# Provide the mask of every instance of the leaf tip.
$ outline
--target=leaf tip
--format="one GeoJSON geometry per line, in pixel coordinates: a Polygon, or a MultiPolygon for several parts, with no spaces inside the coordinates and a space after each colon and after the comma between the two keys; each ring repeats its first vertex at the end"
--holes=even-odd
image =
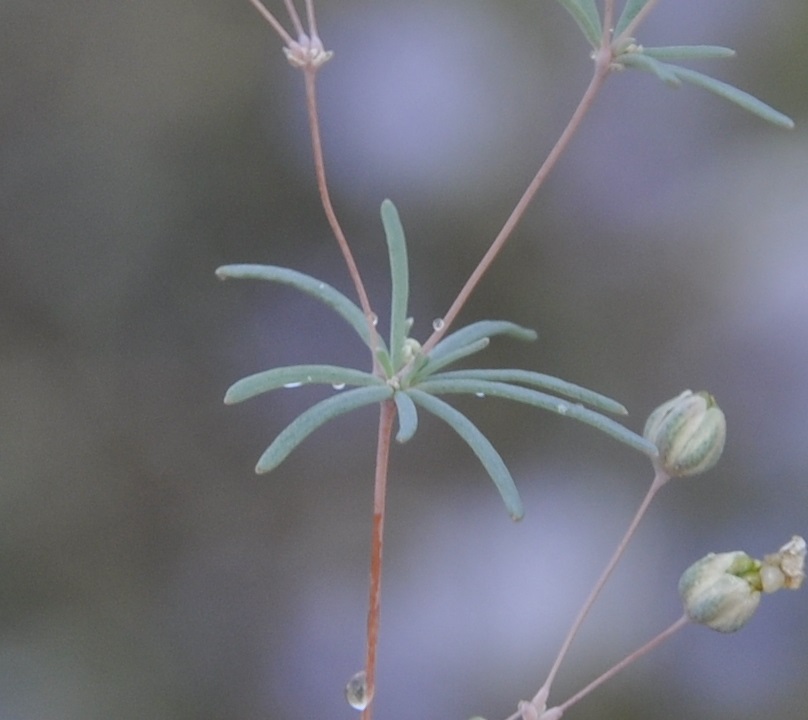
{"type": "Polygon", "coordinates": [[[260,475],[264,475],[268,473],[276,467],[276,464],[272,463],[273,464],[267,463],[263,458],[258,461],[255,467],[255,474],[260,475]]]}

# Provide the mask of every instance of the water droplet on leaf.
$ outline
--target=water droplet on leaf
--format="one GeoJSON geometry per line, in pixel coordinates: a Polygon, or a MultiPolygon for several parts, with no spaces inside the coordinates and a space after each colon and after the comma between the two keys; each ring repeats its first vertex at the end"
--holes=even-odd
{"type": "Polygon", "coordinates": [[[368,691],[367,684],[367,680],[365,671],[360,671],[353,675],[345,687],[345,696],[349,705],[355,709],[361,711],[367,708],[372,698],[368,691]]]}
{"type": "Polygon", "coordinates": [[[371,323],[374,327],[377,326],[378,322],[378,317],[375,313],[371,313],[370,317],[371,323]]]}
{"type": "Polygon", "coordinates": [[[476,391],[475,396],[479,398],[483,398],[485,397],[485,393],[483,392],[477,392],[476,391]]]}
{"type": "Polygon", "coordinates": [[[442,330],[445,324],[443,318],[435,318],[437,319],[433,320],[432,326],[435,331],[439,331],[442,330]]]}
{"type": "Polygon", "coordinates": [[[303,382],[297,381],[298,382],[293,382],[285,383],[282,387],[290,389],[299,387],[303,385],[303,382]]]}
{"type": "Polygon", "coordinates": [[[343,383],[336,383],[332,384],[332,388],[339,391],[340,390],[344,389],[346,387],[346,383],[342,382],[343,383]]]}
{"type": "Polygon", "coordinates": [[[563,403],[559,403],[556,407],[556,409],[558,413],[563,415],[567,413],[569,409],[569,406],[563,403]]]}

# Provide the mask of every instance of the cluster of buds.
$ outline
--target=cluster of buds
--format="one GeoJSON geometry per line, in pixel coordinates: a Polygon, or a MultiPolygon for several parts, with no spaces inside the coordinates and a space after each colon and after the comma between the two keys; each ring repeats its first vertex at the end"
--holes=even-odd
{"type": "MultiPolygon", "coordinates": [[[[795,536],[777,552],[758,560],[742,552],[711,553],[688,568],[679,581],[679,592],[690,620],[721,632],[734,632],[746,624],[757,608],[763,593],[771,593],[781,589],[798,589],[805,579],[806,541],[801,537],[795,536]]],[[[701,473],[713,467],[722,454],[726,436],[726,419],[710,393],[687,391],[660,406],[648,417],[643,435],[657,447],[658,456],[654,461],[658,471],[670,477],[684,477],[701,473]]]]}
{"type": "Polygon", "coordinates": [[[799,589],[805,578],[806,541],[801,537],[795,536],[776,553],[765,556],[763,560],[755,559],[743,552],[711,553],[688,568],[679,581],[679,591],[687,616],[694,622],[705,625],[720,632],[734,632],[747,623],[759,605],[762,593],[771,593],[781,589],[799,589]]]}

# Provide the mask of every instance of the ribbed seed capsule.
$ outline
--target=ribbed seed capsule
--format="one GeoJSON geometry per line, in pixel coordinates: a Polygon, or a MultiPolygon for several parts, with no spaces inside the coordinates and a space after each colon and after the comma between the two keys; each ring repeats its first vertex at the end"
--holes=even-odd
{"type": "Polygon", "coordinates": [[[760,603],[761,591],[754,586],[759,584],[759,571],[761,563],[740,551],[719,554],[711,553],[688,568],[680,579],[679,590],[687,616],[694,622],[705,625],[717,631],[726,633],[735,632],[748,622],[760,603]]]}
{"type": "Polygon", "coordinates": [[[703,392],[694,393],[688,389],[675,398],[661,405],[649,417],[644,428],[644,437],[657,446],[659,453],[658,464],[671,477],[691,476],[706,471],[716,464],[722,453],[726,437],[726,421],[723,413],[709,393],[703,392]]]}

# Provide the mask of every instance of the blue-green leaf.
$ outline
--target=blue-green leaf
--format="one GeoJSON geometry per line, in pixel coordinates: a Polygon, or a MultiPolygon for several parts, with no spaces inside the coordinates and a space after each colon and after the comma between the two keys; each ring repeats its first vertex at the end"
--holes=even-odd
{"type": "Polygon", "coordinates": [[[497,487],[511,517],[515,520],[520,520],[524,513],[522,502],[512,477],[499,454],[490,442],[476,426],[461,413],[443,401],[417,389],[411,389],[406,393],[422,408],[443,420],[469,445],[497,487]]]}
{"type": "Polygon", "coordinates": [[[626,0],[624,7],[614,29],[613,37],[617,38],[627,29],[630,24],[648,2],[650,0],[626,0]]]}
{"type": "Polygon", "coordinates": [[[394,374],[394,370],[392,365],[392,361],[389,354],[386,349],[382,348],[377,351],[376,356],[379,364],[384,372],[386,377],[391,378],[394,374]]]}
{"type": "Polygon", "coordinates": [[[405,391],[397,391],[393,397],[396,405],[399,425],[399,430],[396,436],[397,442],[404,443],[410,440],[416,432],[418,424],[418,419],[417,410],[412,400],[405,391]]]}
{"type": "Polygon", "coordinates": [[[396,208],[390,200],[386,198],[381,205],[381,215],[385,231],[388,248],[392,285],[390,335],[390,348],[394,370],[399,369],[403,363],[403,350],[407,332],[407,312],[409,288],[408,262],[405,235],[396,208]]]}
{"type": "Polygon", "coordinates": [[[275,468],[304,440],[315,430],[327,422],[343,414],[361,407],[389,399],[394,392],[390,387],[384,385],[356,388],[338,393],[316,404],[301,414],[280,433],[259,459],[256,470],[259,474],[269,472],[275,468]]]}
{"type": "Polygon", "coordinates": [[[476,341],[460,347],[450,352],[442,353],[437,360],[432,357],[428,357],[426,363],[413,374],[412,379],[413,384],[415,384],[425,377],[429,376],[433,373],[466,357],[481,351],[490,345],[490,340],[487,336],[476,341]]]}
{"type": "Polygon", "coordinates": [[[676,66],[671,66],[674,72],[679,79],[707,90],[733,103],[771,123],[787,129],[793,129],[795,123],[787,116],[751,95],[733,86],[698,72],[689,69],[676,66]]]}
{"type": "Polygon", "coordinates": [[[508,335],[521,340],[532,341],[537,338],[537,332],[508,321],[499,321],[486,320],[473,323],[445,336],[428,354],[432,362],[438,361],[450,353],[465,346],[470,345],[483,338],[488,338],[498,335],[508,335]]]}
{"type": "Polygon", "coordinates": [[[371,347],[368,323],[361,309],[351,300],[331,286],[310,276],[288,268],[274,266],[251,264],[238,264],[219,267],[215,274],[221,279],[257,279],[275,282],[293,287],[319,300],[329,306],[351,325],[367,346],[371,347]]]}
{"type": "Polygon", "coordinates": [[[602,37],[602,26],[595,0],[559,0],[560,4],[570,13],[582,31],[593,48],[599,47],[602,37]]]}
{"type": "Polygon", "coordinates": [[[673,69],[674,66],[670,66],[640,52],[627,52],[618,56],[617,62],[627,67],[631,67],[653,73],[661,80],[674,87],[678,87],[681,83],[673,69]]]}
{"type": "Polygon", "coordinates": [[[620,415],[627,415],[628,411],[622,404],[604,395],[556,377],[536,372],[518,369],[463,369],[465,370],[448,371],[435,375],[430,376],[430,380],[452,380],[456,379],[483,380],[511,383],[545,389],[572,399],[592,406],[602,411],[620,415]]]}
{"type": "Polygon", "coordinates": [[[447,379],[427,379],[418,387],[425,392],[437,394],[456,393],[492,396],[524,403],[584,422],[613,437],[623,443],[651,457],[655,457],[658,453],[656,446],[641,436],[633,432],[611,419],[578,404],[569,402],[538,391],[505,383],[482,380],[447,379]]]}
{"type": "Polygon", "coordinates": [[[383,385],[383,381],[372,374],[355,369],[329,365],[296,365],[276,368],[254,374],[237,381],[228,389],[224,399],[225,404],[235,404],[272,390],[283,387],[295,387],[306,384],[322,384],[360,386],[383,385]]]}
{"type": "Polygon", "coordinates": [[[674,46],[652,47],[643,47],[639,52],[660,61],[709,59],[734,57],[736,53],[730,48],[720,46],[702,45],[696,45],[692,46],[674,46]]]}

